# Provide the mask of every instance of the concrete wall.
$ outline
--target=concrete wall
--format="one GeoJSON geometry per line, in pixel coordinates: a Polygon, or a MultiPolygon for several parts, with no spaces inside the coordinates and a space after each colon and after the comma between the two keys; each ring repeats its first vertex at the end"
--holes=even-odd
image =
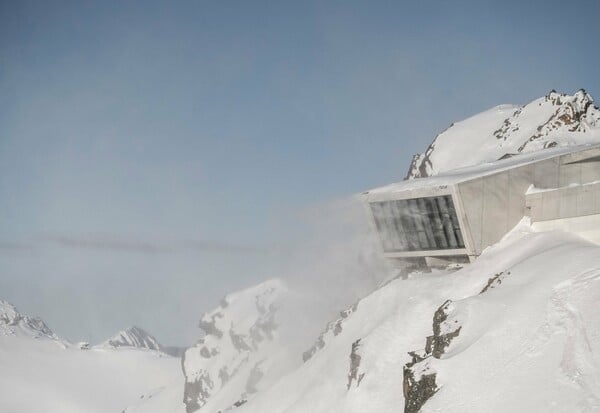
{"type": "Polygon", "coordinates": [[[526,213],[525,193],[531,184],[537,180],[539,185],[555,185],[558,181],[558,161],[553,159],[543,161],[519,167],[458,184],[458,192],[467,222],[466,229],[470,232],[468,236],[471,241],[469,255],[479,255],[484,248],[497,242],[520,221],[526,213]]]}
{"type": "Polygon", "coordinates": [[[595,225],[593,232],[600,220],[600,147],[597,147],[535,162],[456,184],[437,187],[418,187],[410,190],[373,193],[367,195],[370,202],[397,199],[417,198],[427,196],[452,195],[466,248],[458,250],[414,251],[385,254],[389,258],[449,256],[454,255],[467,255],[472,258],[480,254],[487,247],[497,242],[521,220],[523,216],[531,216],[533,222],[557,221],[540,226],[550,228],[557,225],[582,229],[582,222],[595,225]],[[525,195],[531,185],[544,190],[525,195]],[[582,221],[577,217],[596,216],[582,221]]]}
{"type": "Polygon", "coordinates": [[[518,223],[523,216],[530,215],[533,221],[567,218],[600,213],[600,184],[581,185],[600,180],[600,147],[537,162],[458,184],[458,195],[461,199],[465,223],[465,230],[470,233],[465,237],[470,239],[469,255],[478,255],[488,246],[497,242],[518,223]],[[533,184],[536,188],[549,190],[527,195],[526,190],[533,184]]]}
{"type": "Polygon", "coordinates": [[[598,182],[580,185],[570,186],[528,194],[526,198],[527,205],[532,222],[544,221],[590,215],[596,214],[600,214],[600,166],[598,172],[598,182]]]}

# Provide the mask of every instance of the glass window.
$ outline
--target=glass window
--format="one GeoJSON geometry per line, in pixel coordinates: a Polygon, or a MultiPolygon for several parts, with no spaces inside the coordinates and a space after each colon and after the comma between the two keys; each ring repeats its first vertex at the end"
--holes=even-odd
{"type": "Polygon", "coordinates": [[[412,199],[377,202],[370,203],[376,227],[380,235],[385,252],[397,252],[427,250],[452,249],[464,248],[464,243],[452,198],[450,195],[435,197],[428,197],[412,199]]]}

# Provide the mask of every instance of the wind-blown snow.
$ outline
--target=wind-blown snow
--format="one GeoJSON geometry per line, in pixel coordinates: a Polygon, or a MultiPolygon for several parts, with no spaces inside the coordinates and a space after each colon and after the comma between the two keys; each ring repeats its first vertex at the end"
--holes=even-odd
{"type": "Polygon", "coordinates": [[[600,298],[600,248],[571,235],[563,233],[534,233],[524,224],[517,231],[500,243],[490,248],[473,264],[453,273],[441,272],[414,275],[407,280],[394,280],[359,302],[355,311],[341,325],[342,331],[335,336],[330,335],[324,346],[301,367],[281,380],[266,392],[260,393],[237,411],[245,413],[264,412],[399,412],[405,406],[402,390],[403,373],[402,366],[410,360],[409,351],[422,349],[431,329],[433,312],[447,299],[454,300],[453,320],[460,320],[461,331],[441,359],[432,359],[431,365],[437,373],[440,389],[424,407],[423,412],[508,411],[593,411],[600,408],[600,315],[593,309],[600,298]],[[358,373],[364,377],[347,388],[352,344],[360,339],[358,373]],[[481,293],[491,277],[502,272],[508,274],[493,288],[481,293]]]}

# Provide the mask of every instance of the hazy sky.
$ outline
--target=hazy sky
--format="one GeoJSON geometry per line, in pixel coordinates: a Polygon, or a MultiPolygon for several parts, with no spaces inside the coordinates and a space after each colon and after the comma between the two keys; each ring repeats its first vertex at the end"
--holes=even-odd
{"type": "Polygon", "coordinates": [[[596,1],[493,1],[238,2],[200,0],[185,2],[121,1],[80,1],[0,2],[0,296],[28,313],[41,315],[57,333],[68,338],[98,341],[131,324],[139,324],[168,344],[186,344],[198,337],[196,322],[202,312],[213,307],[223,294],[281,272],[291,232],[302,226],[303,209],[403,178],[412,154],[423,150],[436,134],[453,122],[501,103],[525,103],[554,89],[571,93],[581,87],[600,97],[600,3],[596,1]]]}

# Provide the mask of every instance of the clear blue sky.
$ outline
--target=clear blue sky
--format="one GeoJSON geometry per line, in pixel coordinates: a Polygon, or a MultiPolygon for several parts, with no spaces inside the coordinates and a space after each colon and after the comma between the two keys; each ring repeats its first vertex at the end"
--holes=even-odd
{"type": "Polygon", "coordinates": [[[423,151],[435,135],[451,123],[501,103],[525,103],[554,89],[570,93],[582,87],[600,97],[600,3],[596,1],[477,1],[254,2],[214,1],[164,2],[144,1],[0,2],[0,297],[13,302],[25,311],[42,315],[56,331],[70,338],[97,340],[130,323],[141,324],[167,343],[185,344],[197,336],[195,321],[202,311],[210,309],[225,292],[259,281],[271,267],[264,249],[281,241],[280,224],[303,208],[403,178],[412,154],[423,151]]]}

